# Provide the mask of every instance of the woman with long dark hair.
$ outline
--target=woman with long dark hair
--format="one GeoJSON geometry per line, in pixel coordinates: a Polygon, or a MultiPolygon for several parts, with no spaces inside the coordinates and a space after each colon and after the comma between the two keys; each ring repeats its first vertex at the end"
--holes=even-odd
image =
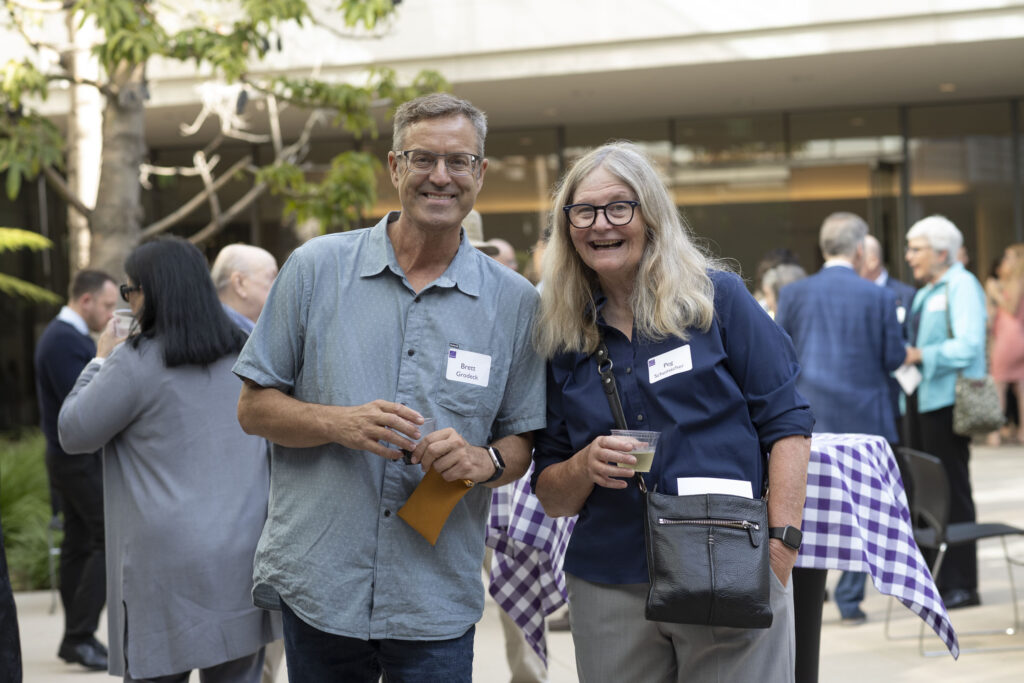
{"type": "Polygon", "coordinates": [[[227,318],[218,300],[201,253],[187,241],[166,236],[135,248],[124,263],[128,282],[120,288],[137,321],[126,341],[116,338],[110,324],[97,343],[97,358],[86,366],[60,411],[59,430],[62,446],[70,453],[86,453],[103,447],[109,632],[109,672],[130,681],[185,682],[192,669],[200,669],[203,682],[256,683],[260,678],[264,645],[281,634],[268,613],[253,606],[250,595],[253,557],[266,515],[269,486],[269,468],[265,441],[242,432],[235,414],[240,382],[230,370],[247,337],[227,318]]]}

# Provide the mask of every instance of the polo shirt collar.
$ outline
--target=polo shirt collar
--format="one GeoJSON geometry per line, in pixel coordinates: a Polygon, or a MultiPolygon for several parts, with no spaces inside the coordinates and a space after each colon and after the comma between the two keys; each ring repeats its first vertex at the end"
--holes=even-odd
{"type": "MultiPolygon", "coordinates": [[[[442,275],[433,284],[440,287],[456,287],[466,294],[472,296],[480,296],[482,277],[479,258],[489,258],[470,244],[463,228],[460,232],[460,242],[458,251],[442,275]]],[[[368,248],[360,270],[360,277],[373,277],[387,268],[400,277],[405,277],[404,272],[398,263],[387,232],[388,225],[399,218],[401,212],[393,211],[387,215],[371,229],[368,241],[368,248]]]]}

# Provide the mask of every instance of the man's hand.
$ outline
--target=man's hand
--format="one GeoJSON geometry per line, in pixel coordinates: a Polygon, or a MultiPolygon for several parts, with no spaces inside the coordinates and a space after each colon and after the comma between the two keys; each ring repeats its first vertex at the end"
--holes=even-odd
{"type": "Polygon", "coordinates": [[[495,467],[486,448],[468,444],[462,436],[452,428],[445,428],[424,436],[412,453],[411,460],[413,464],[421,464],[424,473],[433,467],[446,481],[469,480],[475,482],[485,482],[495,473],[495,467]]]}
{"type": "Polygon", "coordinates": [[[387,459],[394,460],[402,457],[401,451],[381,443],[382,441],[404,450],[413,451],[416,446],[413,440],[421,437],[418,427],[424,420],[419,413],[401,404],[382,400],[377,400],[358,406],[334,407],[337,415],[331,440],[352,449],[369,451],[387,459]]]}

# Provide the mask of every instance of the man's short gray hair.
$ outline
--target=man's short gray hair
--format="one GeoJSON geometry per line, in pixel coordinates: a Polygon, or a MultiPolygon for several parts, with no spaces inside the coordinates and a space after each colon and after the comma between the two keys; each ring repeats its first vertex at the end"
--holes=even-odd
{"type": "Polygon", "coordinates": [[[404,151],[404,138],[408,127],[421,121],[456,116],[465,116],[475,128],[478,140],[477,154],[484,157],[484,145],[487,132],[487,122],[485,114],[467,101],[446,93],[434,93],[419,97],[404,103],[396,110],[393,121],[393,151],[397,152],[404,151]]]}
{"type": "Polygon", "coordinates": [[[820,228],[819,243],[822,252],[826,259],[831,257],[840,256],[853,257],[856,253],[857,247],[861,245],[868,232],[868,227],[864,220],[855,214],[846,212],[838,212],[828,215],[820,228]]]}
{"type": "Polygon", "coordinates": [[[926,240],[934,252],[946,252],[945,264],[952,264],[956,258],[963,241],[962,233],[949,219],[940,215],[932,215],[916,222],[907,232],[906,239],[909,240],[921,238],[926,240]]]}

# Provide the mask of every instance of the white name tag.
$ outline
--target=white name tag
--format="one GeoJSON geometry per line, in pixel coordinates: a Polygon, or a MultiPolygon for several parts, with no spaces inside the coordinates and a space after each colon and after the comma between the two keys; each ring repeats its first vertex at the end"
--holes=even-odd
{"type": "Polygon", "coordinates": [[[691,370],[693,366],[690,345],[685,345],[678,348],[652,358],[648,359],[649,380],[651,384],[677,374],[691,370]]]}
{"type": "Polygon", "coordinates": [[[947,298],[945,293],[941,293],[933,296],[928,299],[926,306],[926,311],[944,311],[947,307],[947,298]]]}
{"type": "Polygon", "coordinates": [[[491,360],[490,356],[459,349],[448,349],[446,379],[453,381],[462,382],[484,387],[488,386],[491,360]]]}
{"type": "Polygon", "coordinates": [[[901,325],[905,323],[906,317],[906,308],[903,306],[898,306],[896,312],[898,321],[901,325]]]}

